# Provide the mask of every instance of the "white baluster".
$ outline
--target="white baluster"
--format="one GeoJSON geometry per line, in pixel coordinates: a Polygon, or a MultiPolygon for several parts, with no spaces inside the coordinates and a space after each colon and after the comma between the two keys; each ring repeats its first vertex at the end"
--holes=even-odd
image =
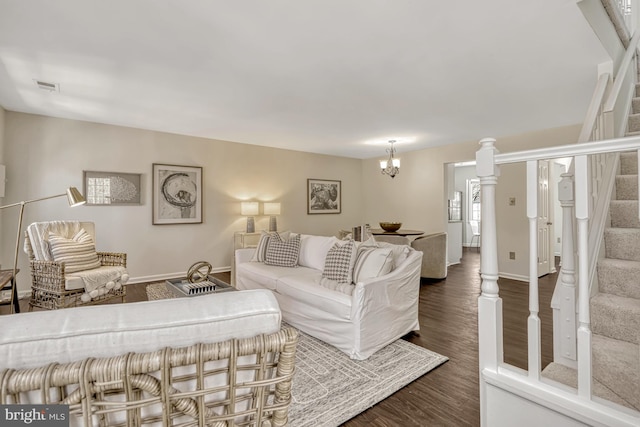
{"type": "Polygon", "coordinates": [[[540,357],[541,347],[539,309],[538,268],[538,161],[535,160],[526,162],[527,180],[526,186],[527,190],[527,215],[529,222],[529,308],[530,314],[528,318],[528,366],[529,376],[536,379],[540,379],[541,363],[540,357]]]}

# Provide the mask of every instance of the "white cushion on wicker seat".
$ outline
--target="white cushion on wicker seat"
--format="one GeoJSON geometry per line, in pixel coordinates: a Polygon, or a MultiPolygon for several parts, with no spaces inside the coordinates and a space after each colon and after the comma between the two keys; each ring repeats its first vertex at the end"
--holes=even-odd
{"type": "Polygon", "coordinates": [[[65,310],[45,311],[15,314],[3,327],[3,332],[0,337],[0,352],[3,356],[2,368],[30,368],[55,362],[63,363],[81,360],[90,357],[106,357],[129,352],[150,352],[166,347],[183,347],[202,342],[218,342],[233,338],[242,338],[279,331],[281,322],[281,313],[277,302],[271,291],[264,290],[254,290],[222,293],[186,298],[180,298],[125,304],[112,304],[97,306],[87,306],[65,310]]]}
{"type": "MultiPolygon", "coordinates": [[[[65,289],[68,290],[85,289],[85,279],[89,279],[89,281],[94,277],[98,278],[99,277],[110,276],[110,280],[119,280],[121,276],[127,272],[125,268],[120,266],[101,266],[101,267],[89,270],[80,271],[73,273],[65,273],[65,289]]],[[[87,292],[97,288],[95,286],[91,289],[87,288],[87,292]]],[[[103,282],[106,283],[108,279],[103,282]]]]}

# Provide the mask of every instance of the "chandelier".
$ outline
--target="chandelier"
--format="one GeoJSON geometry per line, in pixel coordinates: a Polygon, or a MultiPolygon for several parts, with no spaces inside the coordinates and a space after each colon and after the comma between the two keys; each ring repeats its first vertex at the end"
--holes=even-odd
{"type": "Polygon", "coordinates": [[[386,174],[393,178],[399,173],[400,165],[400,159],[394,158],[394,155],[396,151],[394,147],[395,140],[390,140],[391,147],[386,150],[389,154],[389,158],[386,160],[381,160],[380,163],[381,173],[386,174]]]}

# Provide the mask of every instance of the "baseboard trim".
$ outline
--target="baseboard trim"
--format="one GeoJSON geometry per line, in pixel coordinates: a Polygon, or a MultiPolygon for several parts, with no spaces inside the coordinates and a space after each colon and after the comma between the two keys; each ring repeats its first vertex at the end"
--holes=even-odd
{"type": "MultiPolygon", "coordinates": [[[[186,271],[181,272],[167,273],[164,274],[143,276],[136,277],[132,277],[127,284],[134,284],[160,281],[182,277],[186,277],[186,271]]],[[[216,273],[231,272],[231,267],[226,265],[225,267],[212,268],[212,273],[216,273]]]]}
{"type": "Polygon", "coordinates": [[[513,274],[501,272],[498,273],[499,277],[518,281],[529,282],[529,277],[527,276],[513,274]]]}

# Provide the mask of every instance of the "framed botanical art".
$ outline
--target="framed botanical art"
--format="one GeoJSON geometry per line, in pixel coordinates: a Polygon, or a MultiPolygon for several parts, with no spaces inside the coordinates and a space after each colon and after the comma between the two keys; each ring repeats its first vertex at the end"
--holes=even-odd
{"type": "Polygon", "coordinates": [[[141,205],[141,174],[133,173],[108,172],[90,171],[83,171],[84,197],[85,195],[87,205],[141,205]]]}
{"type": "Polygon", "coordinates": [[[341,213],[341,181],[335,180],[313,179],[307,179],[307,214],[337,214],[341,213]]]}
{"type": "Polygon", "coordinates": [[[168,224],[185,224],[202,223],[202,167],[159,164],[153,163],[153,224],[159,225],[168,224]]]}

